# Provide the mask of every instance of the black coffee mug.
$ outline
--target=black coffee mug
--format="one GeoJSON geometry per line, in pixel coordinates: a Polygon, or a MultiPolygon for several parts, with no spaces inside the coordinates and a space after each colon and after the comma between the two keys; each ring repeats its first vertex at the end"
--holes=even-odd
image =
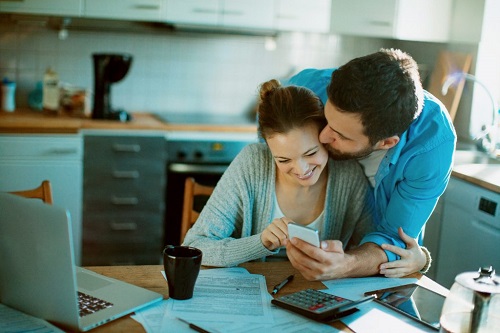
{"type": "Polygon", "coordinates": [[[202,251],[193,247],[168,245],[163,249],[163,260],[164,268],[167,279],[169,293],[169,297],[178,300],[183,300],[192,298],[195,284],[200,270],[202,257],[202,251]]]}

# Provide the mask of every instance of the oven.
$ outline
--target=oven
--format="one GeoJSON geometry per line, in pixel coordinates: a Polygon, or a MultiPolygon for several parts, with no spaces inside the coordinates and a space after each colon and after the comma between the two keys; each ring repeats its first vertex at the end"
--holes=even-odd
{"type": "MultiPolygon", "coordinates": [[[[176,245],[180,243],[180,229],[182,217],[182,211],[184,192],[184,185],[186,177],[193,177],[196,181],[205,185],[215,186],[220,178],[231,162],[242,149],[251,142],[257,142],[257,133],[226,133],[204,132],[173,132],[167,135],[167,163],[166,167],[165,214],[164,228],[165,244],[171,244],[176,245]]],[[[208,198],[195,198],[195,208],[200,211],[208,198]]]]}

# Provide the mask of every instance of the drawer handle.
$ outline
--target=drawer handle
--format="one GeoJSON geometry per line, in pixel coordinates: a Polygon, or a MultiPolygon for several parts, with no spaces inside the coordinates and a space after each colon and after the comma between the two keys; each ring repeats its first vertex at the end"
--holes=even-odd
{"type": "Polygon", "coordinates": [[[122,171],[114,170],[112,173],[112,174],[114,178],[123,179],[135,179],[139,178],[140,173],[136,170],[128,171],[122,171]]]}
{"type": "Polygon", "coordinates": [[[111,229],[115,231],[133,231],[137,230],[137,224],[132,222],[124,222],[126,223],[120,222],[112,222],[110,225],[111,229]]]}
{"type": "Polygon", "coordinates": [[[116,205],[137,205],[139,201],[138,198],[134,197],[117,197],[113,196],[111,200],[112,203],[116,205]]]}
{"type": "Polygon", "coordinates": [[[54,148],[47,151],[48,156],[49,155],[69,155],[76,154],[78,153],[78,149],[76,148],[54,148]]]}
{"type": "Polygon", "coordinates": [[[137,153],[135,152],[140,152],[141,148],[139,144],[115,144],[112,146],[114,151],[119,152],[132,152],[137,153]]]}

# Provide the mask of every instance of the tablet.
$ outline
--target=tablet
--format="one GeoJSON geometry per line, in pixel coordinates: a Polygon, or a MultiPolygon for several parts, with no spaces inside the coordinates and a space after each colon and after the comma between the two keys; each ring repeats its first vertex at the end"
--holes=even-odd
{"type": "Polygon", "coordinates": [[[439,322],[442,308],[446,297],[427,289],[416,284],[409,284],[396,287],[371,291],[365,293],[365,295],[370,295],[375,294],[377,298],[375,301],[407,316],[439,332],[440,326],[439,322]]]}

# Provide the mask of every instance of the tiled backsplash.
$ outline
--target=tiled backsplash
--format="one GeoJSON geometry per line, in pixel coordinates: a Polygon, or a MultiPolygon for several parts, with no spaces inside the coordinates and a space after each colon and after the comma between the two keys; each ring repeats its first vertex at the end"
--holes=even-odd
{"type": "Polygon", "coordinates": [[[29,92],[33,90],[37,81],[41,81],[47,67],[53,67],[59,74],[61,81],[87,88],[91,91],[93,87],[93,73],[92,54],[100,52],[129,53],[133,55],[133,62],[127,77],[112,86],[112,106],[130,111],[169,112],[204,112],[226,114],[238,114],[247,112],[253,107],[259,84],[269,79],[286,77],[304,68],[313,67],[319,68],[338,66],[354,57],[373,52],[383,46],[380,39],[347,37],[332,35],[285,33],[278,35],[274,40],[261,36],[158,31],[153,33],[91,31],[70,29],[68,39],[59,40],[57,31],[34,24],[3,22],[0,26],[0,76],[17,81],[16,103],[18,107],[26,107],[29,92]],[[276,43],[276,50],[266,50],[266,41],[276,43]]]}

